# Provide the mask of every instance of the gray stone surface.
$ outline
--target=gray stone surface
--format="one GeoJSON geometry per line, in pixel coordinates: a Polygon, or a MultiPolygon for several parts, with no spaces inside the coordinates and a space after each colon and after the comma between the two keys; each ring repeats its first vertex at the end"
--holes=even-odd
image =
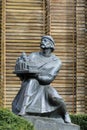
{"type": "Polygon", "coordinates": [[[57,118],[59,119],[53,118],[42,117],[36,116],[23,116],[23,118],[24,118],[30,122],[32,122],[34,125],[35,130],[80,130],[80,127],[77,125],[70,123],[63,123],[65,122],[61,119],[63,118],[57,118]]]}

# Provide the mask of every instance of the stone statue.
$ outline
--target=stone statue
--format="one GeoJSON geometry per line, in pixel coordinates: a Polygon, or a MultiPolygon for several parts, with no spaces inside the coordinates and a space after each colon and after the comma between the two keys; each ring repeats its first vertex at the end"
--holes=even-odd
{"type": "Polygon", "coordinates": [[[16,114],[21,116],[25,115],[44,116],[49,117],[53,117],[57,118],[60,115],[63,119],[65,123],[70,123],[71,121],[68,113],[66,109],[66,106],[63,99],[62,98],[54,88],[50,86],[50,85],[57,75],[60,69],[62,64],[59,58],[53,54],[52,53],[54,50],[54,41],[52,37],[47,35],[48,36],[43,36],[41,39],[41,43],[40,45],[41,51],[39,52],[32,53],[28,56],[24,53],[17,59],[15,68],[15,72],[18,77],[22,80],[22,84],[20,89],[12,104],[12,111],[16,114]]]}

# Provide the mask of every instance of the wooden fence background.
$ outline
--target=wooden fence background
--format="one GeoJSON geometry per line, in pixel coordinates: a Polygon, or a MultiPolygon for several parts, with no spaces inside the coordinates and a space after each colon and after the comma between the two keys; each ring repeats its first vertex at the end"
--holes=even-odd
{"type": "Polygon", "coordinates": [[[86,44],[87,38],[87,11],[86,7],[87,5],[87,1],[85,0],[71,0],[73,1],[67,0],[12,0],[0,0],[0,18],[1,23],[0,25],[1,31],[0,58],[0,75],[1,73],[0,82],[0,106],[6,107],[10,109],[11,109],[11,104],[13,99],[17,93],[20,88],[20,86],[21,82],[19,80],[13,73],[16,60],[21,54],[22,52],[26,52],[28,54],[32,52],[39,51],[39,48],[41,36],[45,35],[45,34],[53,36],[53,37],[55,41],[55,48],[56,48],[54,53],[62,60],[62,68],[54,82],[52,84],[58,91],[59,93],[64,99],[67,105],[68,111],[74,113],[76,112],[85,113],[87,112],[87,97],[86,93],[87,89],[87,42],[86,44]]]}

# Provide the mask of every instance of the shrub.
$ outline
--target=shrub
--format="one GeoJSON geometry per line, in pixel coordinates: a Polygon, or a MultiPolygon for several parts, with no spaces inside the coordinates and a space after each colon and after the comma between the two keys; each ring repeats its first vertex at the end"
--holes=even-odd
{"type": "Polygon", "coordinates": [[[34,130],[34,129],[33,125],[21,117],[18,116],[9,111],[10,110],[4,109],[0,109],[0,130],[34,130]]]}
{"type": "MultiPolygon", "coordinates": [[[[34,128],[32,124],[27,121],[23,118],[16,115],[11,112],[10,111],[10,110],[0,108],[0,130],[34,130],[34,128]]],[[[72,123],[76,124],[80,126],[80,130],[87,130],[87,114],[74,114],[76,115],[72,114],[70,115],[72,123]]]]}
{"type": "Polygon", "coordinates": [[[87,130],[87,114],[78,114],[72,115],[73,114],[70,115],[72,123],[76,124],[80,126],[80,130],[87,130]]]}

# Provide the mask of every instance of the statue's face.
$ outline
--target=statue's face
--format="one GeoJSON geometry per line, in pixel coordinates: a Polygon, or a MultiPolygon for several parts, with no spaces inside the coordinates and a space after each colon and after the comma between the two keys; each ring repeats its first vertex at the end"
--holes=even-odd
{"type": "Polygon", "coordinates": [[[42,55],[46,57],[47,57],[51,56],[52,50],[51,48],[46,48],[42,49],[42,55]]]}
{"type": "Polygon", "coordinates": [[[51,55],[52,49],[51,45],[52,45],[50,40],[46,38],[43,38],[41,41],[41,46],[40,46],[42,50],[42,54],[47,57],[51,55]]]}
{"type": "Polygon", "coordinates": [[[52,45],[50,40],[46,38],[43,38],[41,41],[41,46],[39,46],[43,49],[47,48],[51,48],[52,45]]]}

